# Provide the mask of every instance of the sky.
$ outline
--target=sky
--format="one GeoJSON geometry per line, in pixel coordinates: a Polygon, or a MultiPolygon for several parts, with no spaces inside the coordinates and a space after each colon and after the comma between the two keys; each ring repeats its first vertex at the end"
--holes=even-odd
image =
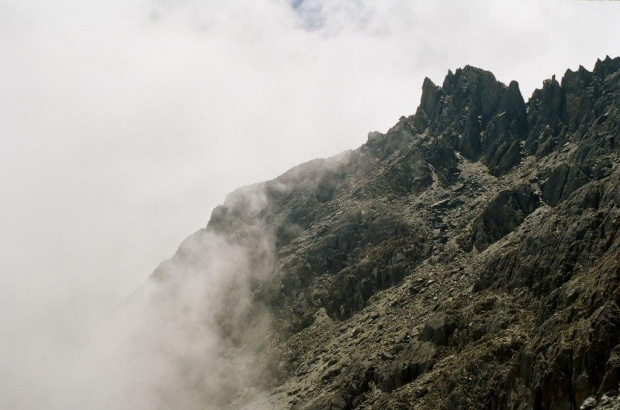
{"type": "MultiPolygon", "coordinates": [[[[440,84],[448,70],[469,64],[492,71],[502,82],[517,80],[526,99],[547,78],[582,65],[591,70],[597,58],[620,56],[620,7],[617,2],[537,1],[285,0],[57,0],[0,0],[0,231],[0,367],[13,369],[13,388],[31,377],[35,365],[61,346],[61,354],[70,354],[70,348],[85,328],[138,289],[161,261],[171,256],[184,238],[207,224],[211,211],[236,187],[274,178],[294,165],[319,157],[327,157],[363,144],[369,131],[385,131],[401,117],[415,112],[425,75],[440,84]]],[[[21,394],[18,389],[0,393],[0,409],[3,398],[21,394]]]]}

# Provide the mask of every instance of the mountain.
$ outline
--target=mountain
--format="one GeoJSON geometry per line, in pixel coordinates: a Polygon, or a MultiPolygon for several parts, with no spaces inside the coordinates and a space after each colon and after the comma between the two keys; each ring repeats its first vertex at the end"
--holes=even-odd
{"type": "Polygon", "coordinates": [[[215,260],[226,268],[207,312],[222,349],[218,357],[239,359],[206,376],[229,380],[212,392],[230,392],[207,405],[219,407],[326,409],[378,408],[401,409],[544,409],[620,408],[620,306],[620,58],[605,58],[590,72],[582,67],[546,81],[525,103],[517,83],[502,84],[490,72],[469,66],[448,73],[440,87],[425,78],[420,106],[414,115],[403,117],[386,133],[371,132],[365,145],[328,159],[319,159],[297,166],[276,179],[236,190],[213,213],[207,227],[188,239],[173,258],[163,263],[151,277],[162,295],[173,293],[192,275],[199,275],[215,260]],[[213,249],[215,238],[225,244],[213,249]]]}

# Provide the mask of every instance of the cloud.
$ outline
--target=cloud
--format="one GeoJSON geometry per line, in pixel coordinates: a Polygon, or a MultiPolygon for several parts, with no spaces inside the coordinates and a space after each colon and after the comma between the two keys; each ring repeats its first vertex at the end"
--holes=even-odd
{"type": "MultiPolygon", "coordinates": [[[[1,379],[3,386],[10,386],[1,403],[3,408],[92,409],[220,409],[234,401],[234,409],[247,405],[254,409],[261,409],[255,403],[264,396],[269,384],[275,358],[271,356],[267,336],[271,326],[270,313],[253,300],[253,293],[257,284],[269,278],[274,270],[273,240],[265,227],[256,220],[240,239],[201,230],[186,239],[172,258],[161,263],[150,279],[116,309],[98,318],[97,322],[83,326],[77,339],[39,340],[40,344],[29,343],[30,357],[12,357],[16,372],[5,372],[1,379]],[[27,377],[18,370],[27,370],[27,377]]],[[[31,336],[50,338],[49,329],[40,329],[31,336]]]]}
{"type": "Polygon", "coordinates": [[[266,335],[270,327],[270,316],[252,301],[252,286],[268,278],[273,269],[273,242],[263,229],[257,229],[241,242],[201,230],[184,241],[176,255],[159,266],[152,280],[138,290],[121,308],[95,328],[90,340],[75,350],[74,361],[63,373],[69,382],[59,387],[49,408],[130,409],[164,409],[177,408],[190,409],[221,408],[235,398],[238,408],[249,400],[256,399],[268,385],[270,360],[266,335]]]}
{"type": "Polygon", "coordinates": [[[546,78],[582,64],[591,69],[597,57],[619,55],[619,11],[612,2],[485,2],[332,0],[260,0],[256,1],[188,0],[28,1],[0,0],[0,127],[2,134],[0,156],[0,225],[4,230],[0,242],[0,367],[13,370],[1,380],[6,389],[0,400],[0,407],[35,408],[73,382],[57,376],[59,369],[70,363],[77,348],[88,342],[92,326],[143,282],[160,260],[173,252],[186,234],[206,225],[211,209],[237,186],[272,178],[299,162],[331,155],[363,143],[369,130],[386,130],[402,115],[414,113],[424,76],[440,82],[447,71],[469,63],[493,71],[501,81],[518,80],[526,96],[546,78]]]}

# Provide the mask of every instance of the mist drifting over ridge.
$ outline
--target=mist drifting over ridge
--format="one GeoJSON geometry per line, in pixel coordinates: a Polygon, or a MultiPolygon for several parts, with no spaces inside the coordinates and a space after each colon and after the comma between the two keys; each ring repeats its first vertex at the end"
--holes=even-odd
{"type": "MultiPolygon", "coordinates": [[[[202,375],[181,376],[184,361],[198,360],[188,352],[217,352],[222,338],[208,326],[191,327],[220,307],[217,295],[206,290],[209,302],[201,301],[203,288],[220,289],[244,278],[255,277],[248,271],[245,251],[209,235],[196,242],[213,252],[214,268],[199,266],[223,282],[213,283],[203,276],[179,286],[178,297],[170,296],[151,312],[115,319],[108,313],[139,285],[165,255],[170,255],[184,236],[206,224],[210,210],[235,186],[269,179],[297,163],[360,145],[370,129],[387,129],[399,116],[413,111],[419,99],[419,86],[424,75],[439,79],[447,69],[471,63],[493,70],[501,79],[518,79],[525,95],[551,74],[617,51],[617,12],[604,4],[594,6],[526,3],[522,8],[504,2],[467,5],[416,3],[393,1],[376,5],[369,2],[305,1],[292,8],[290,2],[255,2],[232,5],[198,1],[160,2],[16,2],[0,2],[0,49],[5,57],[0,64],[0,119],[4,132],[0,166],[5,197],[0,206],[4,236],[0,243],[3,285],[0,294],[0,364],[5,370],[0,408],[40,408],[40,402],[58,407],[108,407],[110,398],[126,397],[126,403],[152,405],[153,389],[173,375],[189,384],[180,384],[189,409],[199,400],[189,388],[202,375]],[[112,343],[98,344],[118,333],[112,343]],[[184,339],[190,340],[185,349],[178,349],[184,339]],[[187,316],[178,313],[181,305],[187,309],[187,316]],[[109,385],[95,377],[103,373],[109,385]],[[187,322],[162,321],[180,317],[187,322]]],[[[144,292],[157,300],[157,285],[147,284],[144,292]]],[[[171,404],[170,394],[164,388],[158,403],[171,404]]],[[[270,322],[266,317],[255,321],[257,333],[270,322]]],[[[171,263],[171,271],[194,271],[171,263]]]]}
{"type": "Polygon", "coordinates": [[[160,264],[150,279],[117,310],[100,321],[93,330],[89,340],[74,350],[71,359],[57,368],[63,381],[55,393],[46,399],[46,408],[133,409],[155,409],[178,408],[189,409],[222,408],[234,401],[232,409],[258,402],[269,378],[271,363],[266,337],[270,327],[270,315],[253,301],[252,286],[269,278],[273,269],[273,244],[267,233],[257,228],[242,238],[231,239],[202,229],[186,239],[172,258],[160,264]]]}

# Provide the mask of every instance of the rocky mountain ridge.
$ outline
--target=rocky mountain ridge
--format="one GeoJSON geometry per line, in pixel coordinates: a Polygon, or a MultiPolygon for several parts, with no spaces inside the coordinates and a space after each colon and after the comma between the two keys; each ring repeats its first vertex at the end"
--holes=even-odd
{"type": "MultiPolygon", "coordinates": [[[[441,87],[425,78],[420,106],[414,115],[403,117],[386,133],[371,132],[364,146],[328,159],[309,161],[272,180],[235,191],[214,211],[205,231],[265,251],[256,238],[269,238],[274,263],[269,277],[252,284],[252,301],[246,313],[235,317],[251,327],[254,311],[268,311],[272,321],[257,359],[265,376],[257,385],[266,393],[252,405],[268,408],[333,409],[372,408],[409,409],[543,409],[620,408],[617,400],[620,371],[620,58],[598,60],[593,70],[567,71],[560,82],[550,79],[525,102],[515,81],[506,86],[489,72],[469,66],[448,73],[441,87]]],[[[241,407],[246,393],[240,387],[237,400],[227,404],[231,408],[241,407]]],[[[191,252],[174,257],[190,261],[191,252]]],[[[166,277],[165,266],[155,276],[166,277]]],[[[237,343],[235,348],[246,349],[246,343],[237,343]]]]}

